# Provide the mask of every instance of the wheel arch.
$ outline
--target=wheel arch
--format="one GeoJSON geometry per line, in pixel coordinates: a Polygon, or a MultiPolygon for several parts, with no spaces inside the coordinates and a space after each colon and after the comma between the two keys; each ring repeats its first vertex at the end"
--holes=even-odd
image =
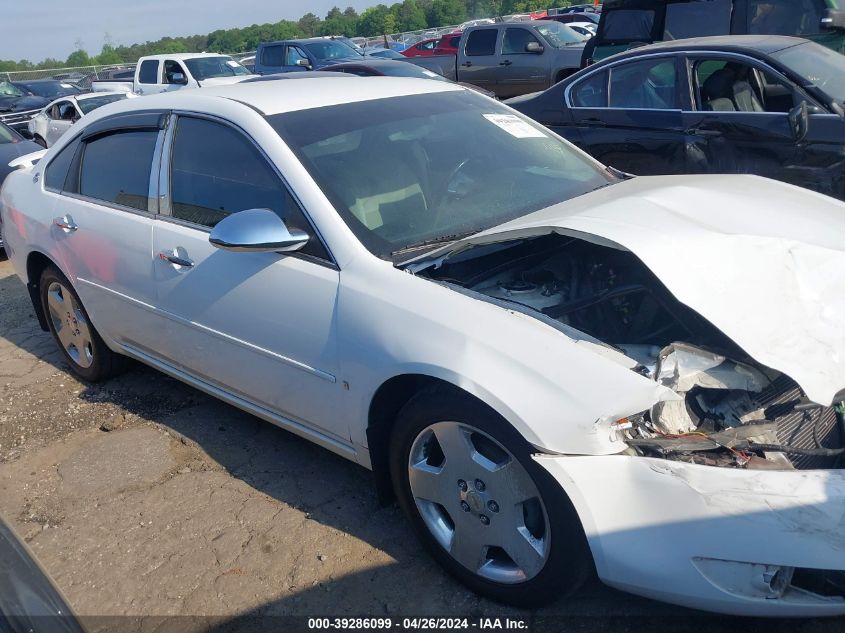
{"type": "Polygon", "coordinates": [[[28,254],[26,262],[27,288],[34,310],[40,326],[43,331],[49,331],[46,315],[41,304],[40,291],[40,279],[43,272],[48,266],[54,266],[58,268],[57,263],[40,251],[33,251],[28,254]]]}

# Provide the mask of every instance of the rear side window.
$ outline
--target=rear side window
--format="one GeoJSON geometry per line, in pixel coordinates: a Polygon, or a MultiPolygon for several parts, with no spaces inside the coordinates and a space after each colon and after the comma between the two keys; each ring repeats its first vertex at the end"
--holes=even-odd
{"type": "Polygon", "coordinates": [[[139,72],[138,79],[139,83],[146,84],[154,84],[158,83],[158,66],[159,64],[158,60],[146,60],[142,62],[139,72]]]}
{"type": "Polygon", "coordinates": [[[149,189],[152,161],[158,134],[157,130],[134,130],[118,132],[95,138],[85,144],[80,173],[79,191],[82,195],[102,201],[136,209],[147,211],[149,204],[149,189]]]}
{"type": "Polygon", "coordinates": [[[262,49],[261,58],[261,63],[266,66],[282,66],[284,59],[284,47],[281,45],[274,45],[270,46],[266,46],[262,49]]]}
{"type": "Polygon", "coordinates": [[[678,109],[676,86],[676,70],[674,58],[659,60],[647,60],[618,65],[611,69],[609,105],[615,108],[650,109],[662,110],[671,109],[678,109]]]}
{"type": "Polygon", "coordinates": [[[68,172],[74,157],[79,146],[79,142],[72,142],[64,148],[57,155],[48,165],[45,170],[45,186],[49,189],[60,191],[64,190],[68,172]]]}
{"type": "MultiPolygon", "coordinates": [[[[267,161],[250,141],[231,127],[207,120],[183,117],[178,122],[174,140],[171,161],[171,191],[172,217],[210,228],[230,214],[249,209],[260,208],[270,209],[282,218],[290,228],[300,228],[314,235],[314,231],[294,200],[267,161]]],[[[325,259],[329,257],[317,238],[313,237],[301,252],[325,259]]]]}
{"type": "Polygon", "coordinates": [[[704,0],[698,1],[668,4],[666,8],[664,39],[668,40],[730,34],[730,28],[733,0],[704,0]]]}
{"type": "Polygon", "coordinates": [[[608,101],[608,72],[604,71],[598,73],[579,83],[572,89],[572,105],[575,107],[592,108],[600,108],[607,107],[608,101]]]}
{"type": "Polygon", "coordinates": [[[466,56],[481,56],[494,55],[496,42],[498,34],[498,29],[482,29],[476,30],[469,34],[466,45],[465,52],[466,56]]]}

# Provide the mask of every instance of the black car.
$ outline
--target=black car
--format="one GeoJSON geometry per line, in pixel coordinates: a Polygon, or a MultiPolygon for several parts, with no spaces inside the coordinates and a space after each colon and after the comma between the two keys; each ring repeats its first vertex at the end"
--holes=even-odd
{"type": "Polygon", "coordinates": [[[41,79],[39,80],[15,81],[11,83],[29,95],[41,97],[51,100],[64,96],[80,94],[82,91],[77,87],[70,83],[65,82],[53,79],[41,79]]]}
{"type": "Polygon", "coordinates": [[[542,93],[511,99],[507,104],[542,123],[609,166],[638,175],[698,173],[748,173],[777,179],[845,199],[845,57],[808,40],[781,36],[732,36],[681,40],[655,44],[619,54],[583,70],[542,93]]]}
{"type": "Polygon", "coordinates": [[[50,103],[51,99],[30,94],[26,91],[7,81],[0,81],[0,123],[4,123],[24,135],[28,135],[27,122],[50,103]]]}

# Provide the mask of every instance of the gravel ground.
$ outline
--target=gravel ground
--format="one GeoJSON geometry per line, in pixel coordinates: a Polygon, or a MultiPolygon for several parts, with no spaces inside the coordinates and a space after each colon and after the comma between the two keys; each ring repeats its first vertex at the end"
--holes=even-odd
{"type": "Polygon", "coordinates": [[[397,508],[378,505],[368,471],[279,429],[238,411],[147,368],[136,366],[120,377],[102,385],[88,385],[70,376],[49,336],[38,328],[24,288],[5,259],[0,262],[0,510],[29,546],[91,630],[138,631],[262,629],[288,630],[291,623],[273,616],[388,616],[421,615],[514,617],[531,619],[535,631],[711,631],[839,633],[845,628],[845,620],[788,621],[717,618],[615,592],[593,580],[574,598],[531,613],[504,607],[473,596],[439,570],[421,550],[397,508]]]}

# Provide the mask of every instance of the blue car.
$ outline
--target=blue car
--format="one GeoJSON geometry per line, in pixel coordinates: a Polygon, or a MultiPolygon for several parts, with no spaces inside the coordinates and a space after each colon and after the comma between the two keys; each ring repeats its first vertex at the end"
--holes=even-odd
{"type": "Polygon", "coordinates": [[[287,72],[295,72],[309,70],[317,70],[338,63],[357,60],[361,59],[361,53],[341,39],[337,38],[319,38],[285,40],[258,44],[255,60],[255,72],[260,75],[287,72]]]}

